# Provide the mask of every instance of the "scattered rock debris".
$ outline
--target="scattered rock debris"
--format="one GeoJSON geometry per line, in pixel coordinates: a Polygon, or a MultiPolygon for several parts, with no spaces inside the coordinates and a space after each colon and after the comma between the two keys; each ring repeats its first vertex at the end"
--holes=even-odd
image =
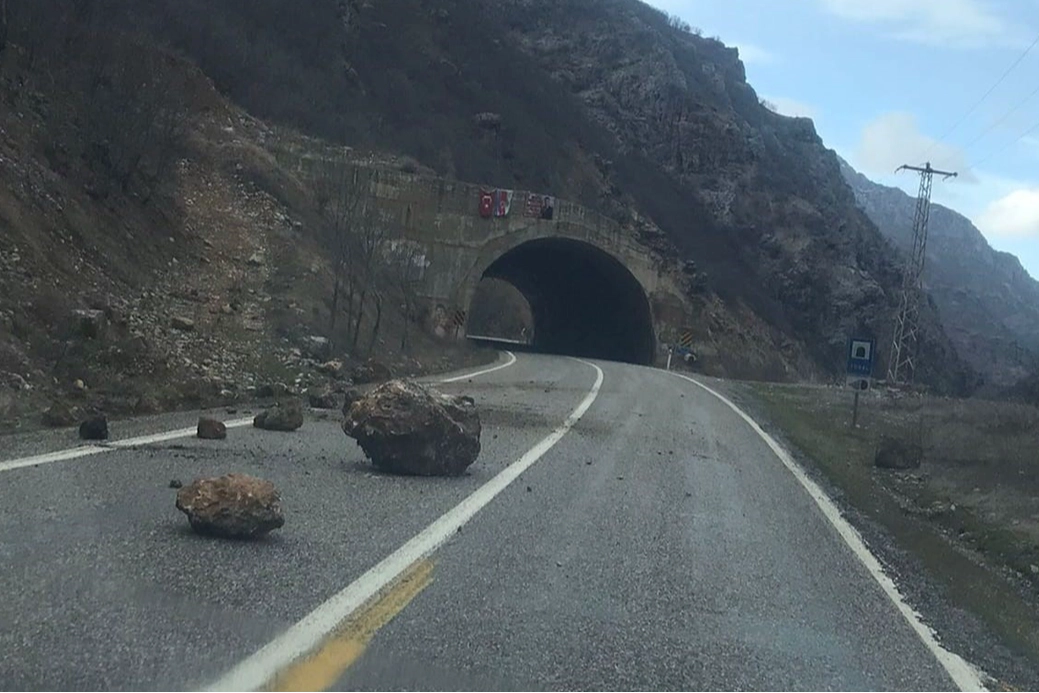
{"type": "Polygon", "coordinates": [[[84,440],[105,440],[109,437],[108,422],[106,416],[101,415],[94,416],[82,422],[79,427],[79,437],[84,440]]]}
{"type": "Polygon", "coordinates": [[[296,398],[286,398],[269,408],[256,415],[253,423],[254,427],[266,430],[289,432],[299,429],[303,424],[303,415],[301,401],[296,398]]]}
{"type": "Polygon", "coordinates": [[[311,408],[326,410],[336,409],[338,406],[338,398],[329,387],[325,387],[311,388],[308,392],[308,402],[311,408]]]}
{"type": "Polygon", "coordinates": [[[197,437],[201,439],[216,440],[227,438],[227,430],[225,424],[217,420],[205,417],[200,417],[197,426],[197,437]]]}

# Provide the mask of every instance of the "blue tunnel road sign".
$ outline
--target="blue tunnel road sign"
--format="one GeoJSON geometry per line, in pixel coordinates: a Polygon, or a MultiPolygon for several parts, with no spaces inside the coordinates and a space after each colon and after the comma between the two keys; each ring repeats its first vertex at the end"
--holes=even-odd
{"type": "Polygon", "coordinates": [[[847,374],[852,375],[868,377],[872,375],[875,359],[875,339],[866,339],[852,338],[849,343],[849,350],[847,364],[847,374]]]}

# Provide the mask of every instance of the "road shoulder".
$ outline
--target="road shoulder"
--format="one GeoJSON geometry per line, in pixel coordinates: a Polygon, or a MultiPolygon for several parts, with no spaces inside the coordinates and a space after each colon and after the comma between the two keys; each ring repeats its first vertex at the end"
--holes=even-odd
{"type": "Polygon", "coordinates": [[[813,428],[814,436],[793,426],[762,393],[759,385],[697,377],[726,396],[756,420],[762,428],[788,450],[810,478],[820,485],[858,532],[895,582],[909,605],[922,615],[924,622],[936,630],[942,643],[992,676],[991,688],[1034,690],[1039,686],[1039,612],[1034,594],[976,554],[968,551],[922,516],[908,511],[869,473],[853,475],[843,474],[813,437],[824,434],[813,428]]]}

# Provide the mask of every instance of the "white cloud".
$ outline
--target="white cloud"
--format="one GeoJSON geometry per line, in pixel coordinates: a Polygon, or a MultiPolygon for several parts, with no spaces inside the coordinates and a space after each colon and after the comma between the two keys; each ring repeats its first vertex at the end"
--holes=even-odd
{"type": "Polygon", "coordinates": [[[753,64],[761,65],[775,63],[778,59],[776,55],[764,48],[755,44],[740,42],[735,42],[728,45],[734,45],[738,50],[740,59],[746,64],[750,65],[753,64]]]}
{"type": "Polygon", "coordinates": [[[815,118],[817,115],[817,110],[812,106],[794,99],[783,97],[763,97],[763,100],[774,106],[777,113],[788,116],[815,118]]]}
{"type": "Polygon", "coordinates": [[[941,47],[981,47],[996,44],[1018,44],[1027,33],[1017,22],[1011,23],[995,12],[987,2],[979,0],[818,0],[826,10],[845,19],[885,26],[894,38],[941,47]]]}
{"type": "Polygon", "coordinates": [[[1016,190],[990,203],[987,207],[975,220],[976,224],[985,235],[991,237],[1030,237],[1039,236],[1039,187],[1017,189],[1016,190]]]}
{"type": "Polygon", "coordinates": [[[919,131],[914,114],[903,112],[891,112],[882,115],[867,124],[863,130],[855,160],[861,163],[865,173],[873,175],[887,175],[903,164],[924,165],[924,157],[936,168],[958,172],[960,179],[969,182],[977,182],[977,177],[967,166],[966,157],[960,149],[945,143],[939,143],[919,131]]]}

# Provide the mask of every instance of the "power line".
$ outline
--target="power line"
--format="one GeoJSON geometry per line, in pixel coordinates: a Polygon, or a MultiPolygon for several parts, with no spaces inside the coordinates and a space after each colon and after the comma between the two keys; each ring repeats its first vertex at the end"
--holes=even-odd
{"type": "Polygon", "coordinates": [[[982,165],[996,156],[1002,153],[1031,134],[1039,129],[1039,122],[1036,122],[1022,134],[1012,141],[1009,142],[971,166],[970,168],[974,169],[982,165]]]}
{"type": "Polygon", "coordinates": [[[1004,113],[999,118],[967,144],[963,149],[968,150],[979,141],[987,134],[1004,122],[1007,118],[1022,107],[1026,103],[1034,97],[1039,91],[1039,85],[1036,88],[1014,106],[1004,113]]]}
{"type": "Polygon", "coordinates": [[[940,143],[960,126],[977,109],[1020,63],[1031,51],[1039,42],[1039,33],[1032,42],[1013,62],[1004,72],[999,78],[968,110],[961,118],[957,121],[938,139],[932,142],[921,158],[926,158],[936,145],[940,143]]]}

